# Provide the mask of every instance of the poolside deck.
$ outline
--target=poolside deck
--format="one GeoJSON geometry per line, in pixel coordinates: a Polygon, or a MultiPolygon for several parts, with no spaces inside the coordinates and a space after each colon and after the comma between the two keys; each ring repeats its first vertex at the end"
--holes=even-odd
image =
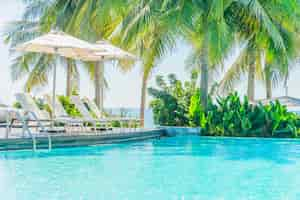
{"type": "MultiPolygon", "coordinates": [[[[158,138],[164,135],[165,133],[164,129],[115,129],[112,131],[90,132],[79,132],[57,133],[51,133],[51,148],[73,147],[80,146],[85,146],[107,144],[135,141],[144,140],[154,138],[158,138]]],[[[6,139],[5,128],[0,128],[0,151],[13,150],[18,150],[33,149],[33,141],[31,137],[23,137],[22,134],[21,129],[16,129],[12,131],[8,138],[6,139]]],[[[42,134],[35,134],[36,149],[49,149],[49,142],[48,135],[42,134]]]]}

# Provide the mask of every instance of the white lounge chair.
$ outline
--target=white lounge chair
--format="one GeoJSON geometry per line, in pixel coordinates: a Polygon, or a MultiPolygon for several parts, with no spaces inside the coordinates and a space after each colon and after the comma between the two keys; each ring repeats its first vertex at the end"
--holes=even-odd
{"type": "Polygon", "coordinates": [[[107,117],[102,113],[98,107],[95,102],[86,97],[82,99],[83,100],[91,110],[94,113],[98,119],[104,119],[111,122],[115,121],[119,121],[121,123],[121,127],[123,123],[128,123],[129,125],[129,127],[132,122],[138,122],[139,120],[134,118],[124,117],[107,117]]]}
{"type": "Polygon", "coordinates": [[[15,96],[17,100],[21,105],[22,109],[23,110],[26,117],[26,121],[27,123],[32,122],[36,122],[38,127],[43,131],[45,131],[45,127],[48,126],[50,126],[51,120],[51,119],[48,113],[45,111],[40,110],[30,95],[25,93],[16,93],[15,96]]]}
{"type": "MultiPolygon", "coordinates": [[[[99,130],[99,128],[97,128],[97,125],[104,126],[104,130],[111,130],[110,122],[108,120],[104,119],[100,119],[94,118],[87,108],[86,107],[82,101],[79,96],[71,96],[71,98],[70,98],[72,102],[79,111],[81,114],[84,120],[91,123],[93,126],[94,130],[99,130]]],[[[101,127],[100,130],[102,130],[101,127]]]]}
{"type": "MultiPolygon", "coordinates": [[[[78,127],[84,128],[84,123],[85,121],[79,118],[72,117],[68,115],[62,104],[56,96],[55,105],[55,118],[62,120],[63,119],[73,126],[78,127]]],[[[51,98],[48,94],[44,95],[44,99],[45,101],[52,111],[53,111],[52,96],[51,98]]]]}
{"type": "Polygon", "coordinates": [[[46,127],[49,127],[55,122],[64,124],[64,129],[62,130],[59,129],[55,130],[50,130],[55,132],[57,131],[61,132],[62,131],[66,131],[67,129],[66,127],[77,125],[78,121],[75,121],[68,118],[62,117],[53,117],[53,119],[52,119],[47,111],[44,111],[40,110],[30,95],[26,93],[18,93],[15,95],[17,100],[21,105],[26,114],[26,122],[36,122],[38,127],[42,132],[51,131],[46,129],[46,127]]]}

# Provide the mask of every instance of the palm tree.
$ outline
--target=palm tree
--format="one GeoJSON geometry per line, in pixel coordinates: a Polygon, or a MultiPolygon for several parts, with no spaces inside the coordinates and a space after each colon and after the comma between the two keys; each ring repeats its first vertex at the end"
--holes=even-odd
{"type": "MultiPolygon", "coordinates": [[[[17,80],[25,76],[28,76],[24,87],[26,92],[30,92],[34,87],[46,85],[48,82],[48,76],[51,71],[53,66],[58,63],[62,63],[67,66],[66,93],[67,96],[71,95],[72,91],[76,89],[76,84],[79,76],[76,63],[68,58],[67,60],[59,59],[52,55],[39,54],[33,53],[14,53],[15,58],[11,67],[13,80],[17,80]]],[[[42,22],[41,18],[50,6],[52,5],[53,1],[43,0],[32,0],[30,1],[25,1],[26,7],[22,19],[23,20],[10,22],[6,27],[4,33],[5,38],[5,42],[10,44],[11,49],[12,48],[21,43],[25,42],[43,34],[50,31],[51,27],[48,22],[42,22]]]]}
{"type": "Polygon", "coordinates": [[[184,35],[186,40],[191,44],[193,48],[193,52],[189,59],[189,63],[193,62],[197,66],[193,66],[200,71],[201,80],[200,85],[200,100],[202,107],[206,110],[207,105],[207,101],[209,86],[209,75],[211,71],[215,70],[218,66],[222,66],[223,57],[230,48],[233,40],[233,33],[230,31],[226,21],[225,20],[225,11],[230,7],[223,2],[225,1],[206,1],[201,3],[194,3],[193,19],[189,25],[184,30],[184,35]]]}
{"type": "Polygon", "coordinates": [[[191,17],[188,14],[191,9],[191,5],[188,1],[184,1],[181,5],[176,2],[176,9],[173,4],[174,2],[169,1],[159,2],[148,0],[146,1],[137,1],[136,5],[133,6],[129,14],[124,19],[122,25],[124,27],[120,32],[120,38],[119,43],[123,45],[127,48],[138,54],[142,61],[142,82],[141,93],[140,116],[141,126],[144,127],[144,114],[146,105],[147,87],[148,81],[154,68],[156,67],[158,62],[162,59],[164,55],[176,46],[176,36],[179,36],[179,29],[176,29],[189,19],[177,17],[179,11],[181,13],[186,13],[187,18],[191,17]]]}
{"type": "Polygon", "coordinates": [[[256,0],[251,2],[248,8],[244,8],[239,5],[235,5],[235,9],[241,10],[238,12],[229,11],[229,23],[237,32],[242,40],[246,41],[246,47],[242,49],[238,58],[226,73],[223,79],[220,83],[220,90],[227,91],[231,89],[236,81],[240,79],[241,75],[248,73],[248,86],[247,93],[250,100],[254,101],[255,89],[255,82],[256,78],[263,80],[265,78],[267,97],[271,97],[272,82],[282,80],[282,78],[286,76],[289,66],[288,64],[289,60],[295,58],[296,47],[295,43],[298,24],[296,22],[298,17],[299,9],[292,6],[299,3],[292,0],[286,5],[279,5],[269,1],[260,1],[256,0]],[[262,63],[265,63],[266,68],[263,68],[262,63]],[[281,6],[285,9],[277,9],[281,6]],[[287,12],[287,10],[293,10],[293,12],[287,12]],[[263,58],[263,51],[265,54],[265,58],[263,58]]]}

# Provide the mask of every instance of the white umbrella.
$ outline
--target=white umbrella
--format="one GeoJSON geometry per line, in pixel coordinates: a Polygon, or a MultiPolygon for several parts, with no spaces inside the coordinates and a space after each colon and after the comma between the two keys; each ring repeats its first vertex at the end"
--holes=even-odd
{"type": "MultiPolygon", "coordinates": [[[[81,56],[91,53],[94,47],[89,43],[69,35],[63,32],[57,31],[51,31],[49,33],[17,46],[15,50],[19,51],[30,52],[42,53],[51,54],[56,54],[68,58],[77,59],[81,59],[81,56]]],[[[55,95],[56,87],[56,67],[54,64],[53,79],[53,96],[52,103],[53,113],[52,117],[55,117],[55,99],[56,93],[55,95]]]]}
{"type": "Polygon", "coordinates": [[[93,61],[112,60],[136,60],[137,58],[136,56],[124,50],[113,45],[107,41],[103,40],[97,42],[91,46],[93,46],[93,53],[90,53],[90,52],[85,55],[82,55],[82,60],[89,61],[93,61]]]}
{"type": "Polygon", "coordinates": [[[80,59],[81,56],[87,54],[92,53],[93,48],[90,43],[84,41],[60,31],[52,31],[42,36],[36,38],[30,41],[24,43],[16,47],[15,49],[19,51],[33,52],[42,53],[53,54],[57,54],[64,57],[76,59],[80,59]]]}
{"type": "MultiPolygon", "coordinates": [[[[24,43],[14,48],[18,51],[33,52],[51,54],[56,54],[64,57],[69,58],[85,61],[91,61],[95,62],[114,59],[124,59],[135,60],[136,58],[135,56],[113,45],[106,41],[99,41],[95,44],[90,43],[79,39],[60,31],[51,31],[49,33],[24,43]]],[[[56,80],[56,66],[54,66],[53,79],[53,91],[52,107],[55,108],[56,80]]],[[[101,97],[103,103],[103,90],[101,97]]],[[[54,109],[53,110],[53,117],[55,116],[54,109]]]]}

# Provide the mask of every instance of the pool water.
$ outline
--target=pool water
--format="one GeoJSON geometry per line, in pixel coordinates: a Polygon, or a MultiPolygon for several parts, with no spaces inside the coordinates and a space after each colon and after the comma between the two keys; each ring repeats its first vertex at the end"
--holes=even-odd
{"type": "Polygon", "coordinates": [[[147,199],[156,200],[184,200],[228,200],[282,200],[300,199],[300,141],[296,140],[212,138],[193,136],[179,136],[175,137],[131,143],[91,147],[56,149],[51,152],[44,151],[36,153],[30,151],[14,152],[0,152],[0,199],[33,200],[37,199],[46,200],[92,200],[96,199],[137,200],[147,199]]]}

